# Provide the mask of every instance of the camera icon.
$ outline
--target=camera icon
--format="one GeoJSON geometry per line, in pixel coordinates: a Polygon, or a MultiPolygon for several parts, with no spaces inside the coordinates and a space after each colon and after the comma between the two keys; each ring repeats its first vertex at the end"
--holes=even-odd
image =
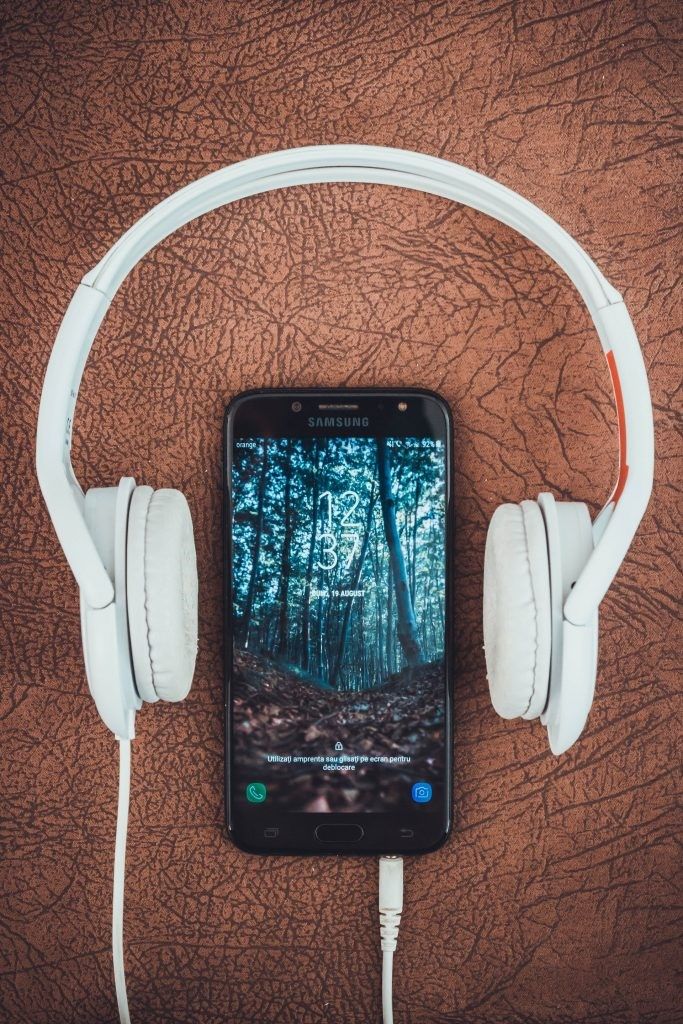
{"type": "Polygon", "coordinates": [[[430,783],[422,781],[413,784],[412,789],[412,798],[415,803],[422,804],[430,802],[432,798],[432,787],[430,783]]]}

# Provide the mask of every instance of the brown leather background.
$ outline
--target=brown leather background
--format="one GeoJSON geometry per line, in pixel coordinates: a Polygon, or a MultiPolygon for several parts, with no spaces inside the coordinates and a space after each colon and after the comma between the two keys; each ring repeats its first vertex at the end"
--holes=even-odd
{"type": "Polygon", "coordinates": [[[121,475],[185,491],[194,515],[201,581],[200,657],[193,691],[185,704],[144,709],[134,747],[125,926],[129,993],[134,1022],[364,1024],[380,1020],[375,861],[371,859],[257,859],[234,850],[224,834],[222,801],[220,439],[224,406],[235,392],[258,385],[421,384],[441,391],[453,406],[457,435],[455,830],[439,853],[406,864],[406,905],[396,962],[396,1023],[663,1021],[676,1018],[678,857],[675,800],[679,778],[679,455],[674,408],[681,369],[676,102],[682,97],[675,50],[682,9],[675,2],[473,2],[35,3],[4,0],[2,46],[2,375],[2,873],[0,1017],[7,1022],[107,1022],[115,1020],[109,929],[117,767],[115,743],[97,718],[83,675],[76,592],[33,477],[34,432],[42,378],[56,330],[77,281],[136,218],[176,188],[233,160],[282,147],[323,142],[378,142],[443,155],[490,174],[540,204],[582,242],[626,298],[644,347],[655,407],[658,454],[654,499],[628,560],[603,606],[598,694],[585,737],[567,756],[553,759],[539,723],[502,723],[490,710],[481,647],[481,575],[486,524],[498,502],[535,496],[541,487],[599,508],[613,481],[616,444],[610,386],[603,357],[576,293],[548,259],[511,231],[441,200],[382,188],[327,186],[267,195],[207,216],[159,247],[132,275],[115,300],[86,370],[75,430],[74,462],[84,486],[115,484],[121,475]]]}

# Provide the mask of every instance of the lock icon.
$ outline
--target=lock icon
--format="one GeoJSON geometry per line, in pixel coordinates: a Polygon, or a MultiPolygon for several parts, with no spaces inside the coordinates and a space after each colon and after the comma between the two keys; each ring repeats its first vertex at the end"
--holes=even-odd
{"type": "Polygon", "coordinates": [[[343,744],[339,741],[338,740],[335,744],[335,748],[334,746],[335,751],[342,751],[343,749],[343,744]]]}

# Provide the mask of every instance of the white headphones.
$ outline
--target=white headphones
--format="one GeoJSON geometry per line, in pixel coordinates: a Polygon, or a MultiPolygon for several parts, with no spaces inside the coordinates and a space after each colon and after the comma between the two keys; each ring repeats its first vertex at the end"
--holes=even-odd
{"type": "Polygon", "coordinates": [[[504,717],[542,718],[553,753],[564,752],[581,734],[592,702],[597,664],[598,606],[623,561],[648,502],[652,487],[654,452],[652,409],[645,370],[635,330],[622,299],[574,239],[534,205],[495,181],[449,161],[405,151],[380,147],[334,145],[287,150],[243,161],[204,177],[161,202],[138,221],[82,279],[64,316],[46,372],[37,429],[37,471],[42,492],[58,537],[80,588],[83,641],[89,686],[103,721],[120,739],[133,739],[135,714],[144,701],[182,700],[190,689],[197,647],[197,574],[191,518],[185,497],[176,490],[153,491],[125,477],[116,487],[82,491],[72,470],[70,455],[73,415],[84,364],[103,318],[121,282],[150,249],[182,225],[226,203],[280,188],[324,182],[355,182],[392,185],[442,196],[483,212],[517,230],[551,256],[574,283],[590,312],[608,361],[617,407],[620,451],[617,486],[593,524],[585,503],[556,502],[550,494],[495,510],[486,541],[484,580],[484,636],[489,683],[494,709],[504,717]]]}

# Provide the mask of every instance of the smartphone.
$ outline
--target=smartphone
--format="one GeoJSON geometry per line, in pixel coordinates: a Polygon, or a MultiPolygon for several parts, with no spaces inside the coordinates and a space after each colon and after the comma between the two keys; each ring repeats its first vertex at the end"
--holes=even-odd
{"type": "Polygon", "coordinates": [[[260,390],[239,395],[226,410],[224,467],[225,605],[225,703],[226,809],[229,834],[241,849],[259,853],[418,853],[435,849],[449,834],[451,798],[451,620],[450,578],[451,530],[451,416],[445,400],[425,390],[260,390]]]}

